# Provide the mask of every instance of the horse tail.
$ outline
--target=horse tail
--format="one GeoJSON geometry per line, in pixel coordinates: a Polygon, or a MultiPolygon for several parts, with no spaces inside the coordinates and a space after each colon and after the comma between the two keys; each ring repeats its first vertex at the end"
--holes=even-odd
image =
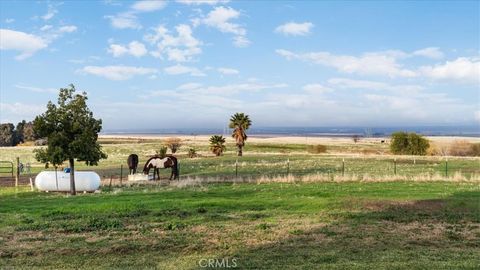
{"type": "Polygon", "coordinates": [[[172,167],[174,174],[174,179],[178,179],[179,177],[179,170],[178,161],[176,157],[175,156],[169,155],[169,158],[171,158],[173,162],[173,167],[172,167]]]}

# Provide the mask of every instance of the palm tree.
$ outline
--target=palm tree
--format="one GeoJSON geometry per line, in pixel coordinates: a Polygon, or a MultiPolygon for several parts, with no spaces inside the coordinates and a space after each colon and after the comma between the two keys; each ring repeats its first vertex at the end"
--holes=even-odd
{"type": "Polygon", "coordinates": [[[226,140],[223,136],[219,135],[212,135],[210,139],[210,149],[216,156],[220,156],[226,149],[225,144],[224,146],[226,140]]]}
{"type": "Polygon", "coordinates": [[[247,136],[246,131],[250,127],[251,123],[251,121],[248,116],[243,113],[235,113],[230,119],[229,128],[234,129],[232,135],[233,138],[235,138],[237,147],[238,149],[238,156],[242,156],[242,149],[245,144],[246,139],[247,141],[247,136]]]}

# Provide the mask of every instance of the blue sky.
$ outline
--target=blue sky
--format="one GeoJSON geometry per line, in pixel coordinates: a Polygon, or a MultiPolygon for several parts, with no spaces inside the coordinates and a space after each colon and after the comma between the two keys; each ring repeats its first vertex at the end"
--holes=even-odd
{"type": "Polygon", "coordinates": [[[44,111],[47,101],[56,99],[57,89],[72,84],[88,93],[90,106],[96,116],[103,119],[105,129],[141,129],[148,128],[223,127],[231,114],[240,111],[249,114],[256,126],[355,126],[478,125],[480,118],[480,2],[444,1],[431,2],[291,1],[109,1],[0,1],[0,122],[15,122],[31,118],[44,111]]]}

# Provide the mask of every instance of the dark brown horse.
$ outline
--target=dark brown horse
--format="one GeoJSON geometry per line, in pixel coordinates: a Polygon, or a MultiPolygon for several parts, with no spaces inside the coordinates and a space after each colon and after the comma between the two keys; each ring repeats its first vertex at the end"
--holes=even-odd
{"type": "Polygon", "coordinates": [[[154,173],[153,178],[155,181],[155,173],[157,176],[158,180],[160,179],[159,174],[159,169],[167,168],[171,168],[171,173],[170,180],[174,179],[174,180],[179,178],[179,174],[178,163],[177,159],[173,156],[170,155],[163,158],[163,159],[157,156],[148,159],[144,166],[143,173],[148,175],[150,170],[150,169],[154,168],[154,173]]]}
{"type": "Polygon", "coordinates": [[[136,174],[137,169],[139,161],[138,155],[134,154],[132,154],[128,156],[127,162],[129,169],[129,174],[136,174]]]}

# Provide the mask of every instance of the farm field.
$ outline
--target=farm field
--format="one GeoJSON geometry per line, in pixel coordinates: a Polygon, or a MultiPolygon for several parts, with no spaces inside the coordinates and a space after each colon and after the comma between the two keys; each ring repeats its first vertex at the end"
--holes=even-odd
{"type": "MultiPolygon", "coordinates": [[[[296,176],[319,174],[323,177],[332,177],[347,176],[355,179],[364,177],[368,178],[389,176],[404,177],[418,176],[432,178],[449,178],[463,179],[478,178],[480,174],[479,158],[457,157],[448,157],[448,165],[444,157],[432,156],[419,157],[389,155],[388,143],[381,143],[382,138],[360,140],[356,144],[349,138],[316,138],[294,137],[260,138],[253,137],[248,140],[244,150],[244,157],[236,157],[234,142],[229,136],[227,140],[227,150],[222,157],[216,157],[208,150],[208,136],[182,136],[183,146],[175,155],[179,158],[181,177],[210,177],[231,178],[236,176],[245,178],[272,177],[290,174],[296,176]],[[324,153],[316,153],[308,147],[319,144],[325,145],[328,150],[324,153]],[[195,158],[187,158],[187,152],[189,148],[195,148],[199,156],[195,158]]],[[[99,139],[103,148],[108,155],[107,160],[101,160],[98,166],[88,167],[78,161],[75,167],[79,170],[94,170],[104,179],[124,177],[127,173],[126,160],[129,154],[134,153],[140,156],[139,171],[148,157],[153,156],[162,144],[164,137],[116,137],[104,136],[99,139]]],[[[33,154],[34,146],[0,147],[0,159],[15,162],[16,157],[20,157],[20,162],[32,164],[31,174],[35,174],[45,169],[43,164],[36,162],[33,154]]],[[[438,143],[455,140],[458,138],[439,137],[431,139],[438,143]]],[[[169,176],[169,172],[161,170],[161,174],[164,179],[169,176]]],[[[480,139],[476,138],[468,138],[471,142],[478,143],[480,139]]]]}
{"type": "Polygon", "coordinates": [[[385,183],[318,183],[214,184],[180,188],[163,187],[146,185],[127,188],[102,188],[101,194],[84,194],[74,197],[61,194],[29,192],[25,189],[0,188],[0,268],[81,268],[85,269],[116,268],[200,269],[210,259],[224,260],[240,269],[347,269],[473,269],[479,266],[480,212],[480,188],[477,183],[423,182],[398,181],[385,183]]]}

